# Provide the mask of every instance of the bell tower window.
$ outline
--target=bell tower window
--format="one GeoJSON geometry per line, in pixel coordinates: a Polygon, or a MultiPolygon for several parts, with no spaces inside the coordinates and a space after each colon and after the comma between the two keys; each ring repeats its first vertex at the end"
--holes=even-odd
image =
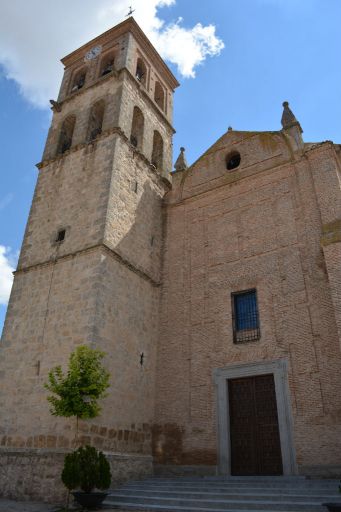
{"type": "Polygon", "coordinates": [[[164,110],[164,102],[165,96],[164,91],[160,83],[160,82],[157,81],[155,84],[154,99],[158,106],[163,110],[164,110]]]}
{"type": "Polygon", "coordinates": [[[61,129],[58,147],[57,154],[62,154],[71,148],[73,135],[76,119],[75,115],[71,115],[64,120],[61,129]]]}
{"type": "Polygon", "coordinates": [[[159,132],[155,130],[154,132],[153,139],[153,146],[151,164],[157,169],[162,169],[163,163],[163,140],[159,132]]]}
{"type": "Polygon", "coordinates": [[[146,85],[147,73],[147,69],[144,61],[140,58],[137,59],[136,71],[135,75],[138,81],[142,83],[144,85],[146,85]]]}
{"type": "Polygon", "coordinates": [[[89,118],[88,135],[87,139],[89,143],[90,142],[96,139],[102,132],[102,128],[105,108],[105,104],[103,100],[100,100],[93,105],[91,109],[89,118]]]}
{"type": "Polygon", "coordinates": [[[74,79],[72,84],[71,93],[73,93],[79,90],[84,86],[86,78],[86,68],[85,70],[84,68],[80,70],[75,74],[74,79]]]}
{"type": "Polygon", "coordinates": [[[110,73],[114,70],[115,57],[114,53],[110,53],[108,54],[102,58],[100,70],[100,76],[104,76],[110,73]]]}
{"type": "Polygon", "coordinates": [[[134,107],[133,115],[131,132],[130,141],[132,145],[139,149],[142,149],[143,141],[144,123],[144,119],[143,115],[141,111],[138,107],[134,107]]]}

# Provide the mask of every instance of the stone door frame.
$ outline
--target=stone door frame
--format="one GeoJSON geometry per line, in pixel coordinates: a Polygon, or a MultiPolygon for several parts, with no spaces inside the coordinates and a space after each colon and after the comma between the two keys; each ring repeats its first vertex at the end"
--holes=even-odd
{"type": "Polygon", "coordinates": [[[222,368],[218,368],[213,371],[214,379],[217,390],[217,408],[218,430],[218,473],[222,475],[231,475],[231,458],[230,425],[228,383],[228,379],[259,376],[257,375],[273,374],[275,385],[279,429],[283,471],[283,475],[294,475],[298,474],[293,438],[293,425],[288,382],[288,363],[286,359],[282,359],[268,362],[260,362],[241,364],[237,364],[222,368]]]}

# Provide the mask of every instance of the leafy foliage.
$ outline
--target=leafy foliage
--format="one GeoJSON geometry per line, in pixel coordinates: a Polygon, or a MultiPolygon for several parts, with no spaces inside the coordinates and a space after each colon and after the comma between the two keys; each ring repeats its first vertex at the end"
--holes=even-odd
{"type": "Polygon", "coordinates": [[[64,465],[61,476],[63,484],[70,490],[78,488],[80,477],[80,471],[79,458],[76,451],[66,455],[64,461],[64,465]]]}
{"type": "Polygon", "coordinates": [[[96,450],[96,448],[86,445],[85,447],[81,447],[72,453],[65,455],[64,466],[62,473],[62,480],[65,486],[70,490],[78,488],[82,488],[80,489],[89,494],[95,488],[103,490],[109,488],[111,481],[111,473],[109,463],[103,453],[96,450]]]}
{"type": "Polygon", "coordinates": [[[102,365],[101,361],[105,354],[98,350],[92,349],[86,346],[79,346],[70,356],[67,374],[65,376],[60,366],[55,367],[49,372],[47,385],[46,383],[44,387],[54,394],[47,398],[51,405],[50,411],[52,415],[67,417],[75,416],[82,419],[94,418],[99,415],[101,409],[97,401],[106,396],[105,392],[109,385],[109,374],[102,365]]]}

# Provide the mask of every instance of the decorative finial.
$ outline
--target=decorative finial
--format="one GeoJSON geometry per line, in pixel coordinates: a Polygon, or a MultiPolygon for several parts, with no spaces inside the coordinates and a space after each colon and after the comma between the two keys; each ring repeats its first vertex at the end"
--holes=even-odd
{"type": "Polygon", "coordinates": [[[180,148],[180,153],[176,161],[174,166],[175,170],[175,172],[183,171],[187,169],[188,167],[185,154],[185,148],[183,147],[180,148]]]}
{"type": "Polygon", "coordinates": [[[295,116],[289,107],[289,102],[284,100],[283,105],[283,112],[281,120],[281,123],[284,129],[288,129],[294,126],[300,127],[299,128],[302,133],[303,131],[300,125],[295,116]]]}
{"type": "Polygon", "coordinates": [[[234,129],[230,126],[229,125],[228,130],[229,132],[233,130],[234,129]]]}

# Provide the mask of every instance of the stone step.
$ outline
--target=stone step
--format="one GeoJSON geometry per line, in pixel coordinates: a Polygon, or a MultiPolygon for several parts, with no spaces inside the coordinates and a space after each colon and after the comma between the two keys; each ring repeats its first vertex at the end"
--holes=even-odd
{"type": "Polygon", "coordinates": [[[118,495],[123,496],[146,497],[155,498],[159,497],[163,498],[188,499],[201,499],[214,501],[218,500],[261,499],[270,499],[274,501],[288,500],[297,501],[307,501],[312,500],[321,502],[330,499],[340,500],[340,495],[337,491],[333,493],[313,490],[309,492],[304,491],[291,490],[276,492],[265,489],[261,491],[248,489],[248,492],[235,490],[230,492],[219,493],[211,492],[184,492],[176,490],[172,491],[140,490],[132,490],[123,488],[119,490],[110,492],[111,497],[118,495]]]}
{"type": "Polygon", "coordinates": [[[127,487],[137,488],[164,489],[164,490],[177,488],[186,490],[205,489],[223,490],[231,488],[271,488],[279,488],[277,489],[286,488],[307,489],[311,488],[328,489],[338,489],[339,485],[339,481],[308,480],[300,482],[294,482],[290,483],[285,481],[271,482],[259,482],[255,481],[245,482],[239,482],[211,483],[204,482],[196,484],[192,483],[172,482],[160,484],[146,481],[127,483],[127,487]]]}
{"type": "MultiPolygon", "coordinates": [[[[140,504],[138,510],[152,511],[169,512],[221,512],[221,509],[209,509],[194,507],[196,508],[190,508],[161,506],[157,506],[140,504]]],[[[125,510],[137,510],[136,504],[124,503],[125,510]]],[[[271,512],[271,509],[253,509],[247,508],[248,512],[271,512]]],[[[234,508],[229,510],[228,512],[240,512],[246,509],[239,509],[234,508]]],[[[298,508],[293,510],[287,511],[283,510],[282,512],[302,512],[302,509],[298,508]]],[[[315,509],[314,512],[326,512],[325,508],[321,506],[320,509],[315,509]]],[[[108,506],[115,508],[121,508],[120,504],[117,505],[113,504],[108,504],[108,506]]]]}
{"type": "MultiPolygon", "coordinates": [[[[213,488],[208,486],[194,487],[181,487],[171,486],[163,487],[147,486],[139,485],[141,486],[125,485],[127,486],[120,487],[120,489],[130,493],[137,492],[162,493],[173,492],[189,494],[194,493],[206,493],[218,495],[225,494],[236,493],[240,494],[247,493],[277,493],[288,494],[335,494],[339,495],[338,486],[322,487],[318,485],[309,487],[304,487],[280,486],[276,487],[264,486],[257,486],[251,485],[243,487],[235,485],[222,488],[213,488]]],[[[117,489],[112,489],[113,493],[117,489]]]]}
{"type": "Polygon", "coordinates": [[[144,481],[135,481],[127,483],[119,489],[111,491],[105,503],[110,506],[121,509],[180,512],[241,512],[245,511],[252,512],[321,512],[326,510],[321,503],[340,501],[340,496],[338,492],[339,480],[308,479],[303,477],[234,477],[227,479],[219,477],[211,477],[207,478],[197,477],[192,478],[176,477],[174,478],[151,478],[144,481]]]}
{"type": "Polygon", "coordinates": [[[251,507],[253,510],[284,511],[307,511],[314,512],[323,510],[321,502],[310,499],[303,501],[288,500],[284,498],[280,501],[268,499],[258,499],[257,497],[246,499],[241,495],[238,500],[229,499],[227,500],[216,499],[216,500],[176,498],[165,498],[160,496],[154,497],[146,497],[135,495],[132,496],[115,494],[107,497],[105,503],[109,505],[120,506],[124,508],[128,505],[139,509],[143,504],[145,509],[152,506],[154,509],[160,507],[164,509],[169,509],[175,507],[183,509],[194,509],[198,510],[202,508],[209,510],[217,510],[221,511],[228,510],[250,510],[251,507]]]}
{"type": "Polygon", "coordinates": [[[259,504],[252,504],[250,509],[250,503],[243,504],[239,503],[232,504],[232,502],[228,508],[205,508],[203,505],[199,506],[178,505],[162,504],[160,503],[156,504],[136,502],[118,502],[107,500],[103,503],[109,507],[127,510],[144,510],[149,511],[153,510],[163,512],[163,511],[174,512],[221,512],[225,510],[229,512],[239,512],[247,510],[249,512],[276,512],[280,509],[280,512],[327,512],[324,506],[312,505],[309,503],[292,504],[288,507],[276,508],[270,503],[259,504]]]}
{"type": "Polygon", "coordinates": [[[235,476],[231,475],[229,476],[183,476],[161,477],[156,476],[148,478],[143,481],[162,482],[201,482],[206,481],[211,483],[215,482],[238,481],[261,481],[265,482],[272,481],[286,481],[290,482],[297,481],[305,481],[314,480],[301,475],[289,476],[285,476],[281,475],[275,476],[235,476]]]}

